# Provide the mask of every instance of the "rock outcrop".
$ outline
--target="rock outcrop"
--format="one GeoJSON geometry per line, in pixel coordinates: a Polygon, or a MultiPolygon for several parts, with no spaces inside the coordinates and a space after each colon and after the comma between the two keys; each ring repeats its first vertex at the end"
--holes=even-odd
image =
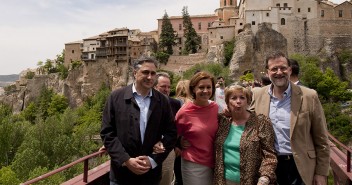
{"type": "Polygon", "coordinates": [[[61,94],[68,98],[70,107],[76,107],[81,105],[87,98],[92,96],[104,85],[106,85],[112,89],[115,89],[126,85],[129,80],[130,72],[129,66],[127,62],[117,63],[113,61],[108,61],[105,59],[95,62],[85,62],[79,67],[70,71],[66,79],[61,79],[58,73],[42,75],[38,74],[33,77],[33,79],[28,79],[20,77],[20,81],[16,83],[17,87],[16,91],[0,96],[0,101],[10,105],[15,113],[24,109],[30,102],[35,100],[40,94],[41,89],[44,87],[52,90],[56,93],[61,94]]]}
{"type": "Polygon", "coordinates": [[[246,24],[243,31],[236,36],[235,44],[234,53],[230,63],[230,69],[232,78],[237,78],[245,72],[249,70],[258,78],[265,72],[265,68],[264,61],[267,54],[276,51],[280,51],[287,54],[287,41],[285,37],[280,33],[272,29],[271,24],[269,23],[261,23],[258,30],[256,34],[254,35],[251,29],[251,24],[246,24]]]}

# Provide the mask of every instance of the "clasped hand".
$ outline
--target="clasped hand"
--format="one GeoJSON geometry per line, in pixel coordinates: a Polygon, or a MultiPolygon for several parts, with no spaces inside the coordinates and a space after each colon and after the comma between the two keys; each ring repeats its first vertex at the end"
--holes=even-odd
{"type": "Polygon", "coordinates": [[[135,158],[131,158],[127,161],[125,163],[126,166],[129,170],[138,175],[141,175],[147,172],[151,169],[151,164],[149,160],[148,156],[139,156],[135,158]]]}

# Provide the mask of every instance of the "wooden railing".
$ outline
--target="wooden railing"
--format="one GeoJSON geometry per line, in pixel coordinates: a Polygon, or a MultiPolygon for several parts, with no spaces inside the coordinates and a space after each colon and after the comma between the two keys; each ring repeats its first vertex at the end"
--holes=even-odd
{"type": "Polygon", "coordinates": [[[89,169],[88,164],[89,159],[99,156],[100,156],[106,152],[107,151],[99,151],[92,154],[88,155],[73,162],[57,169],[47,173],[38,177],[23,183],[20,185],[29,185],[37,182],[47,178],[51,176],[67,169],[72,167],[73,166],[82,162],[84,162],[83,178],[83,182],[87,183],[88,181],[88,173],[89,169]]]}

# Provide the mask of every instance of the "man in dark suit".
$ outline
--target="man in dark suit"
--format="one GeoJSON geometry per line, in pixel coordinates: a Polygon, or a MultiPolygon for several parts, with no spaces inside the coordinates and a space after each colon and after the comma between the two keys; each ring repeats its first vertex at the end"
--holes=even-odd
{"type": "Polygon", "coordinates": [[[134,62],[134,83],[123,88],[113,91],[107,101],[103,114],[102,127],[100,133],[105,147],[111,158],[110,179],[110,185],[125,185],[129,184],[140,185],[158,185],[161,178],[162,163],[174,147],[177,135],[171,108],[167,97],[152,88],[155,82],[156,74],[157,62],[150,58],[142,58],[134,62]],[[153,146],[159,141],[161,141],[165,149],[164,153],[157,154],[153,153],[153,146]]]}
{"type": "MultiPolygon", "coordinates": [[[[181,173],[179,155],[175,156],[175,152],[179,154],[180,150],[176,148],[175,151],[170,152],[168,157],[167,157],[163,163],[162,175],[162,179],[161,180],[160,185],[169,185],[176,180],[178,184],[182,184],[182,180],[181,173]],[[175,172],[176,178],[175,180],[174,176],[174,172],[175,172]],[[175,157],[179,157],[177,159],[175,162],[175,157]],[[173,169],[175,165],[176,169],[173,169]]],[[[156,82],[154,88],[163,94],[168,97],[174,117],[181,106],[181,102],[179,100],[169,97],[170,93],[171,82],[170,77],[167,73],[163,72],[158,72],[157,75],[156,82]]]]}

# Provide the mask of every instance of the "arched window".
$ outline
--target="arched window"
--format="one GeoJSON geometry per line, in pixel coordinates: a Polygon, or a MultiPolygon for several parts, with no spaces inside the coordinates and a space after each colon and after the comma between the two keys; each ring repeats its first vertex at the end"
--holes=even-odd
{"type": "Polygon", "coordinates": [[[224,6],[226,6],[226,0],[224,0],[224,6]]]}
{"type": "Polygon", "coordinates": [[[283,18],[281,18],[281,25],[285,25],[285,19],[283,18]]]}

